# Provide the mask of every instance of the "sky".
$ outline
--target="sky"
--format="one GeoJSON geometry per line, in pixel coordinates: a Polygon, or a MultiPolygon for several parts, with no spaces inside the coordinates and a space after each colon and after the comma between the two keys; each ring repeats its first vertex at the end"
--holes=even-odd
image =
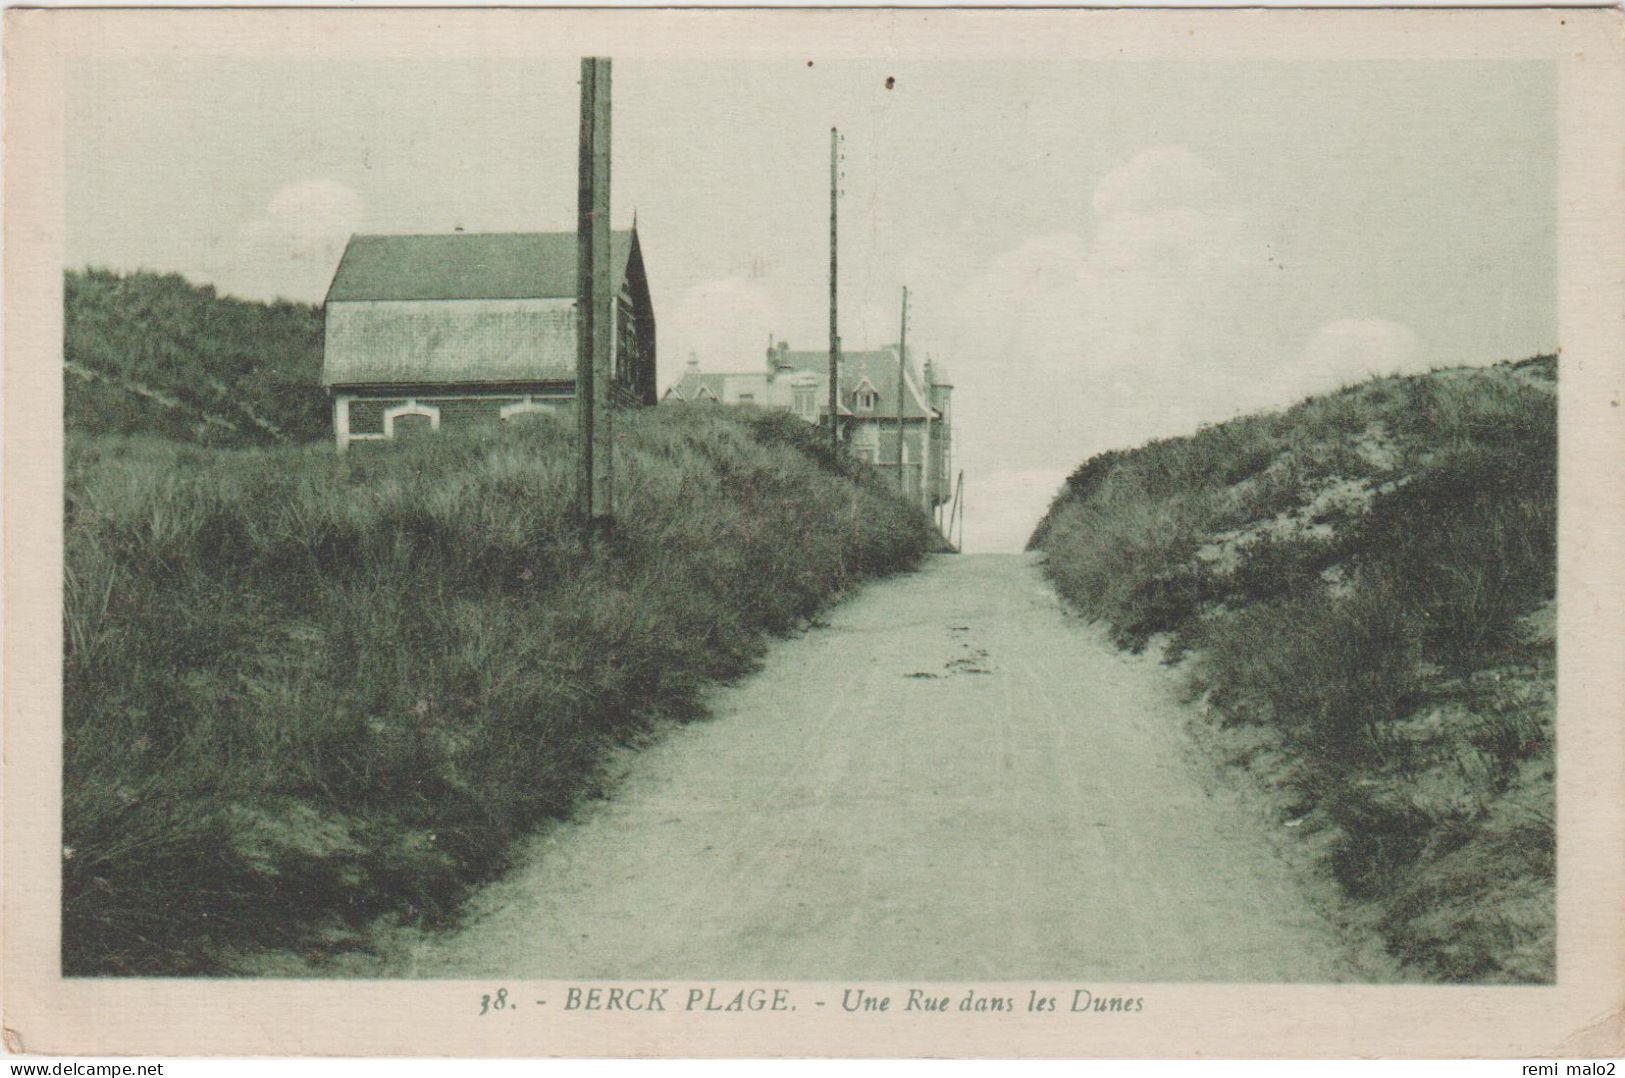
{"type": "MultiPolygon", "coordinates": [[[[1315,62],[844,62],[796,57],[781,61],[615,63],[612,207],[617,228],[637,217],[653,292],[662,387],[678,377],[692,352],[707,371],[758,369],[770,336],[809,350],[827,348],[829,128],[843,132],[839,316],[844,345],[864,349],[897,341],[901,286],[910,287],[910,348],[952,375],[958,463],[965,470],[966,550],[1018,550],[1065,476],[1090,455],[1293,401],[1371,375],[1521,357],[1556,348],[1556,73],[1547,63],[1451,61],[1315,62]]],[[[577,64],[518,60],[229,60],[174,54],[83,63],[71,70],[65,127],[66,265],[168,271],[246,298],[319,302],[351,232],[571,230],[575,223],[577,64]]]]}

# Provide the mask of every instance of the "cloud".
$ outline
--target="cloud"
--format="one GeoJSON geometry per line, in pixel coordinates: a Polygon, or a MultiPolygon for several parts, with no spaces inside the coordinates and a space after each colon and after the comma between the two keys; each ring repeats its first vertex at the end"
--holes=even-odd
{"type": "Polygon", "coordinates": [[[1143,151],[1106,173],[1094,188],[1091,217],[1055,234],[1029,238],[988,259],[943,314],[954,324],[949,355],[961,387],[956,403],[962,428],[1001,469],[1071,468],[1092,451],[1185,430],[1268,400],[1271,370],[1297,351],[1283,345],[1278,257],[1246,206],[1226,196],[1225,178],[1188,148],[1159,146],[1143,151]]]}
{"type": "Polygon", "coordinates": [[[259,216],[243,224],[227,244],[211,258],[208,273],[221,291],[254,299],[284,298],[309,302],[321,301],[350,235],[362,227],[366,216],[365,202],[353,189],[329,179],[310,179],[286,185],[273,194],[259,216]]]}
{"type": "Polygon", "coordinates": [[[1046,503],[1041,488],[1095,452],[1189,431],[1240,413],[1281,406],[1375,372],[1403,369],[1416,362],[1417,340],[1408,327],[1379,318],[1343,318],[1312,329],[1299,283],[1283,265],[1296,259],[1262,224],[1263,215],[1229,192],[1225,177],[1185,147],[1157,147],[1140,152],[1106,173],[1094,188],[1090,217],[1054,234],[1029,237],[982,260],[932,251],[929,261],[948,267],[981,266],[955,286],[944,273],[931,286],[952,298],[930,312],[946,331],[935,335],[956,377],[955,405],[960,447],[984,498],[994,489],[999,515],[1012,514],[984,539],[1007,548],[1019,545],[1046,503]]]}
{"type": "Polygon", "coordinates": [[[317,179],[290,184],[278,190],[268,203],[265,217],[249,226],[265,233],[289,236],[310,244],[326,240],[335,229],[351,227],[363,217],[365,207],[359,195],[349,187],[331,180],[317,179]]]}

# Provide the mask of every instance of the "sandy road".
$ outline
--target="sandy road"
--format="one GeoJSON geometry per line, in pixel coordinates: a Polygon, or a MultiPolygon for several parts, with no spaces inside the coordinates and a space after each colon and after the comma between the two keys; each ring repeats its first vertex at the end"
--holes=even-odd
{"type": "Polygon", "coordinates": [[[1028,555],[935,557],[923,571],[870,587],[834,612],[827,627],[776,645],[761,673],[715,694],[713,719],[683,727],[636,756],[613,796],[534,839],[515,870],[477,896],[464,929],[413,945],[391,962],[399,976],[445,977],[946,980],[1041,978],[1153,981],[1332,981],[1359,978],[1334,931],[1314,910],[1260,833],[1261,821],[1218,785],[1191,751],[1166,676],[1150,663],[1125,659],[1067,618],[1028,555]]]}

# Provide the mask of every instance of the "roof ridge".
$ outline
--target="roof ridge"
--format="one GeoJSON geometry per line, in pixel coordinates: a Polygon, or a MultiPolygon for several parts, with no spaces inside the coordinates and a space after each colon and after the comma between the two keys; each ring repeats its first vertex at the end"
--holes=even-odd
{"type": "MultiPolygon", "coordinates": [[[[326,301],[380,300],[568,298],[575,296],[578,249],[575,232],[509,232],[356,233],[351,236],[328,289],[326,301]]],[[[630,271],[632,251],[642,250],[635,230],[613,230],[611,236],[612,271],[623,279],[630,271]]]]}

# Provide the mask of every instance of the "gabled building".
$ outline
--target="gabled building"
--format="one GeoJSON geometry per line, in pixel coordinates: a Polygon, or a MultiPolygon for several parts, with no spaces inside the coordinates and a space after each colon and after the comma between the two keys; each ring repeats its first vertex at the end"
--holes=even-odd
{"type": "Polygon", "coordinates": [[[696,356],[691,353],[687,367],[681,380],[668,389],[662,399],[673,402],[701,402],[752,405],[773,408],[789,408],[788,384],[775,385],[767,371],[741,372],[703,372],[696,356]]]}
{"type": "MultiPolygon", "coordinates": [[[[841,438],[852,452],[895,480],[901,470],[905,490],[929,509],[946,503],[951,494],[949,473],[952,459],[951,382],[943,368],[928,361],[922,373],[914,366],[912,354],[906,367],[900,366],[898,348],[891,346],[877,351],[842,352],[839,359],[838,422],[841,438]],[[899,460],[898,417],[900,372],[902,377],[902,446],[899,460]]],[[[683,377],[668,389],[662,400],[673,403],[752,405],[791,412],[810,423],[828,424],[828,352],[793,352],[784,341],[769,345],[764,370],[739,372],[704,372],[692,355],[683,377]]]]}
{"type": "MultiPolygon", "coordinates": [[[[409,432],[480,426],[495,427],[522,415],[560,408],[575,399],[576,357],[577,233],[458,233],[427,235],[355,235],[350,240],[326,297],[323,384],[332,396],[335,439],[341,452],[355,441],[391,440],[409,432]]],[[[613,347],[611,398],[621,405],[655,404],[655,323],[638,234],[636,228],[611,234],[612,276],[618,287],[618,315],[613,347]]]]}

